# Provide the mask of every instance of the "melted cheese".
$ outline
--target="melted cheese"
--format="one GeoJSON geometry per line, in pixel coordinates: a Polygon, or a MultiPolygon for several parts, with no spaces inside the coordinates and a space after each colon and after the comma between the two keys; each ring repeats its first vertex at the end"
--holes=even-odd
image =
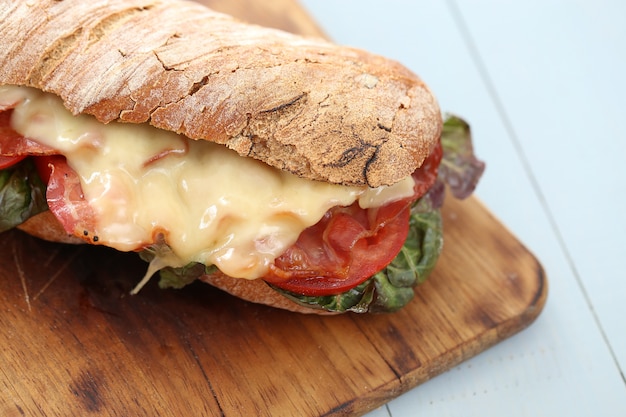
{"type": "Polygon", "coordinates": [[[327,210],[336,205],[349,205],[358,199],[363,208],[373,207],[412,195],[413,182],[410,176],[394,186],[372,189],[337,185],[303,179],[268,166],[260,161],[240,156],[223,146],[204,141],[193,141],[183,136],[144,125],[113,123],[105,125],[88,115],[75,116],[68,112],[56,96],[25,87],[0,86],[0,106],[15,106],[11,122],[17,132],[55,149],[65,156],[69,165],[79,175],[84,195],[96,214],[98,243],[124,251],[137,250],[153,243],[157,235],[162,234],[171,251],[167,256],[159,257],[152,269],[168,266],[182,266],[192,261],[215,266],[231,277],[254,279],[264,276],[270,264],[296,241],[302,230],[318,222],[327,210]]]}

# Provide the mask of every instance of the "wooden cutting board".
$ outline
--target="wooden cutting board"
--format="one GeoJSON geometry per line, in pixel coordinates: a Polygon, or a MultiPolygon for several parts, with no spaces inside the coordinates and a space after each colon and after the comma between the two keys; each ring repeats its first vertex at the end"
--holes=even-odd
{"type": "MultiPolygon", "coordinates": [[[[243,302],[199,282],[181,290],[159,290],[154,280],[137,296],[127,295],[147,266],[134,255],[118,253],[102,248],[55,245],[12,231],[0,235],[0,402],[0,416],[57,416],[82,415],[115,416],[280,416],[359,415],[378,406],[530,325],[540,312],[546,300],[547,284],[543,269],[534,256],[473,197],[461,203],[449,198],[444,207],[445,247],[438,266],[428,282],[419,288],[413,302],[401,312],[387,315],[348,315],[325,317],[300,315],[243,302]]],[[[264,2],[249,0],[204,0],[216,8],[255,22],[308,34],[322,33],[293,0],[264,2]]]]}

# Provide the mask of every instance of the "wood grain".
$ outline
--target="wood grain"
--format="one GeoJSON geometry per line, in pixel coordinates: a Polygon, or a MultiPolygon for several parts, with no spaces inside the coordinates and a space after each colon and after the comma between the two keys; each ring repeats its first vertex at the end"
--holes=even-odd
{"type": "MultiPolygon", "coordinates": [[[[389,315],[304,316],[243,302],[199,282],[180,290],[159,290],[153,281],[137,296],[127,295],[147,266],[134,255],[118,253],[103,248],[49,244],[14,230],[0,235],[0,364],[0,415],[56,416],[79,415],[187,416],[196,415],[238,416],[242,415],[277,416],[360,415],[528,326],[546,303],[547,283],[541,266],[532,254],[474,198],[461,203],[449,198],[444,207],[445,243],[443,255],[431,279],[418,289],[416,298],[404,311],[389,315]]],[[[215,0],[213,4],[246,19],[289,30],[318,33],[315,25],[293,1],[265,2],[215,0]]]]}

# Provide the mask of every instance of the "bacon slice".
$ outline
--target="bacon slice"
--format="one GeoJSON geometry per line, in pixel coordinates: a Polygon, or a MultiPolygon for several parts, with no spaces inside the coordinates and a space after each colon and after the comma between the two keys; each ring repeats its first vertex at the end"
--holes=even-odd
{"type": "Polygon", "coordinates": [[[67,233],[80,237],[93,244],[98,242],[98,237],[95,232],[96,228],[96,221],[95,212],[84,197],[79,177],[73,169],[68,165],[63,156],[54,156],[48,158],[48,165],[51,171],[46,196],[50,210],[63,226],[67,233]]]}

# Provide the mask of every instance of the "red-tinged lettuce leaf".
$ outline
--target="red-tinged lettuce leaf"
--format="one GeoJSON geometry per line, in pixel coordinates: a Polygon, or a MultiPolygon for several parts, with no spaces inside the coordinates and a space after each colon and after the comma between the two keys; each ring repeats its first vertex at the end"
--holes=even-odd
{"type": "Polygon", "coordinates": [[[457,198],[462,199],[468,197],[474,190],[485,169],[485,164],[475,157],[472,143],[470,127],[463,119],[453,115],[447,115],[444,122],[441,140],[443,151],[443,157],[439,169],[439,178],[448,184],[453,195],[457,198]]]}

